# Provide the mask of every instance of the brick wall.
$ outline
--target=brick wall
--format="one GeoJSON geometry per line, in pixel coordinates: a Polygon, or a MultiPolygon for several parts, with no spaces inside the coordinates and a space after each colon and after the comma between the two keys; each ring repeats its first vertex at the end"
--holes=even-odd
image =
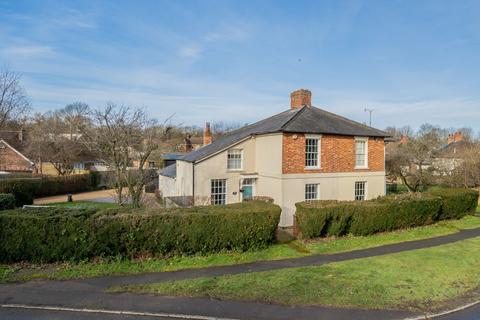
{"type": "Polygon", "coordinates": [[[19,172],[28,171],[32,171],[31,164],[21,156],[9,147],[1,142],[0,143],[0,171],[14,171],[19,172]]]}
{"type": "Polygon", "coordinates": [[[283,136],[283,166],[282,170],[284,174],[295,173],[329,173],[350,172],[373,171],[384,171],[384,143],[383,138],[376,139],[374,138],[369,138],[368,145],[368,169],[355,169],[355,139],[351,136],[322,135],[321,142],[321,169],[305,169],[305,134],[295,134],[285,133],[283,136]]]}

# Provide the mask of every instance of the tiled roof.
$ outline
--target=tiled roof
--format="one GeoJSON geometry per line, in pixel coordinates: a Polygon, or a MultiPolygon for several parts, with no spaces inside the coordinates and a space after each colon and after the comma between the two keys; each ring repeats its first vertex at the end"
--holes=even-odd
{"type": "Polygon", "coordinates": [[[241,128],[231,132],[221,137],[210,144],[198,149],[183,156],[180,160],[191,162],[196,162],[212,155],[222,150],[251,136],[269,133],[286,132],[327,134],[355,136],[380,137],[388,137],[389,135],[385,132],[345,118],[318,108],[305,106],[301,108],[291,109],[283,112],[250,125],[241,128]]]}
{"type": "Polygon", "coordinates": [[[165,176],[171,178],[176,178],[176,164],[172,164],[172,165],[166,167],[161,170],[160,170],[159,174],[163,176],[165,176]]]}

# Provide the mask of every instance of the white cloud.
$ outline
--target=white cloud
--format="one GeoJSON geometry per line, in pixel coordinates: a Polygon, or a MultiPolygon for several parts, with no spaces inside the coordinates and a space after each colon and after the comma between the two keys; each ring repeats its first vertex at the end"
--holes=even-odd
{"type": "Polygon", "coordinates": [[[25,58],[29,58],[42,57],[51,56],[55,53],[53,48],[49,46],[27,45],[14,45],[9,47],[0,48],[0,55],[13,58],[12,57],[16,58],[20,57],[25,58]]]}
{"type": "Polygon", "coordinates": [[[202,39],[207,42],[226,41],[245,41],[251,37],[251,31],[245,26],[228,25],[219,28],[219,29],[212,32],[207,33],[202,39]]]}
{"type": "Polygon", "coordinates": [[[179,54],[180,56],[186,58],[190,58],[194,59],[198,58],[203,50],[199,47],[195,46],[186,46],[181,48],[180,47],[179,54]]]}

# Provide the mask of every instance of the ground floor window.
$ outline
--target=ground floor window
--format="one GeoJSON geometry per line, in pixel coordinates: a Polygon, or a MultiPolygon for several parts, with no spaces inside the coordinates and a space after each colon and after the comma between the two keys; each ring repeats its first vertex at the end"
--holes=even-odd
{"type": "Polygon", "coordinates": [[[226,179],[214,179],[212,180],[211,181],[211,204],[214,205],[225,205],[226,203],[226,179]]]}
{"type": "Polygon", "coordinates": [[[366,182],[362,181],[360,182],[355,182],[355,200],[365,200],[366,186],[366,182]]]}
{"type": "Polygon", "coordinates": [[[305,200],[319,200],[319,184],[306,184],[305,187],[305,200]]]}

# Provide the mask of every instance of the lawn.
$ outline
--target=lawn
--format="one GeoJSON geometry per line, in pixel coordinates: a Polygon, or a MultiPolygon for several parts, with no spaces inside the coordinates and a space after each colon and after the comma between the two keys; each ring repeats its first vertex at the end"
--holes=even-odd
{"type": "Polygon", "coordinates": [[[261,250],[245,252],[228,252],[199,256],[184,256],[164,259],[158,258],[135,260],[122,260],[118,259],[100,260],[93,262],[46,264],[28,264],[0,265],[0,282],[23,281],[35,279],[74,279],[113,275],[137,274],[151,272],[160,272],[225,265],[231,265],[266,260],[273,260],[289,258],[295,258],[315,254],[328,254],[368,248],[389,244],[428,238],[455,233],[462,229],[476,228],[480,226],[480,217],[468,216],[460,220],[440,222],[434,225],[387,233],[379,234],[367,237],[354,237],[350,236],[339,238],[320,239],[305,241],[296,241],[285,244],[277,244],[261,250]]]}
{"type": "Polygon", "coordinates": [[[60,202],[45,204],[48,206],[64,207],[81,208],[92,208],[105,209],[118,207],[118,204],[114,203],[101,202],[85,201],[75,201],[73,202],[60,202]]]}
{"type": "Polygon", "coordinates": [[[397,309],[417,311],[431,311],[445,307],[450,304],[454,304],[452,300],[461,297],[475,297],[475,290],[480,288],[480,237],[442,246],[376,257],[329,264],[322,266],[284,269],[273,271],[207,278],[195,279],[163,283],[112,288],[112,292],[128,292],[182,296],[206,297],[218,299],[250,301],[295,305],[315,305],[377,309],[397,309]]]}

